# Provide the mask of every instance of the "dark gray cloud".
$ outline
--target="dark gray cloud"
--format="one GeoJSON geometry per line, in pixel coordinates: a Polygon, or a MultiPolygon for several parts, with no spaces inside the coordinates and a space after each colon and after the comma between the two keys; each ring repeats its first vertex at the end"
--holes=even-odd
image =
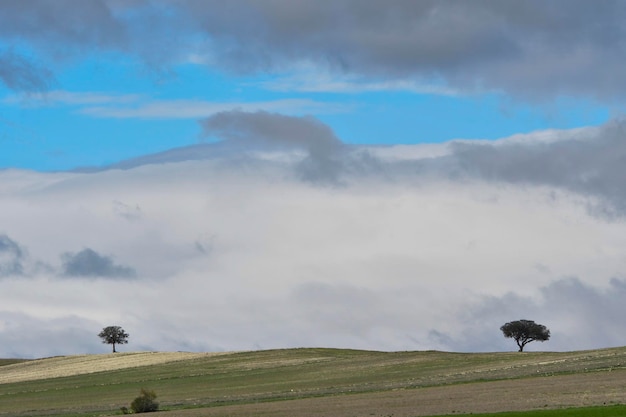
{"type": "Polygon", "coordinates": [[[96,47],[122,45],[126,38],[126,29],[122,24],[122,15],[115,16],[113,2],[98,0],[83,1],[77,2],[70,0],[7,0],[2,2],[2,8],[3,12],[0,16],[0,36],[10,40],[30,40],[35,46],[41,43],[54,47],[52,52],[56,54],[69,53],[68,48],[77,48],[81,45],[90,45],[96,47]]]}
{"type": "Polygon", "coordinates": [[[73,59],[97,48],[123,48],[126,30],[123,24],[112,15],[112,11],[105,1],[97,0],[76,2],[69,0],[54,1],[42,0],[8,0],[2,2],[2,13],[0,13],[0,42],[11,47],[0,51],[0,80],[11,89],[23,91],[45,91],[55,80],[51,69],[56,61],[73,59]],[[36,55],[38,59],[16,52],[14,47],[28,50],[36,55]]]}
{"type": "Polygon", "coordinates": [[[99,0],[80,1],[66,0],[7,0],[2,2],[2,12],[0,16],[0,46],[9,47],[4,51],[0,50],[0,80],[10,88],[23,91],[44,91],[54,80],[53,73],[58,64],[84,59],[95,52],[121,52],[138,58],[152,68],[162,72],[162,67],[177,60],[172,51],[180,50],[171,46],[179,42],[178,32],[188,37],[194,35],[179,28],[187,20],[181,17],[175,20],[167,10],[175,4],[166,2],[99,0]],[[15,52],[15,50],[28,51],[28,56],[15,52]]]}
{"type": "Polygon", "coordinates": [[[622,2],[609,0],[593,4],[583,0],[531,1],[519,2],[514,0],[465,2],[444,0],[413,1],[409,0],[342,0],[331,2],[293,1],[289,0],[267,1],[239,0],[228,2],[190,0],[181,2],[192,12],[201,28],[214,40],[212,53],[217,55],[216,60],[242,71],[271,69],[302,61],[325,64],[339,71],[381,77],[416,77],[420,79],[439,79],[464,89],[484,88],[509,91],[527,97],[552,97],[558,94],[590,95],[594,97],[619,99],[626,85],[622,69],[626,47],[623,42],[626,29],[622,23],[626,14],[626,5],[622,2]]]}
{"type": "Polygon", "coordinates": [[[252,113],[237,111],[220,112],[202,121],[203,133],[206,137],[214,137],[238,144],[254,144],[276,149],[288,149],[299,148],[308,152],[308,156],[300,163],[298,170],[303,179],[314,181],[322,181],[335,180],[340,168],[338,156],[342,143],[335,135],[331,128],[312,116],[295,117],[261,111],[252,113]]]}
{"type": "Polygon", "coordinates": [[[89,248],[86,248],[81,251],[76,253],[66,253],[62,255],[63,266],[62,267],[62,274],[69,277],[104,278],[133,278],[136,274],[132,268],[115,264],[112,258],[107,256],[101,255],[89,248]]]}
{"type": "Polygon", "coordinates": [[[613,215],[626,216],[626,189],[623,184],[626,177],[626,119],[613,121],[581,138],[561,140],[550,143],[481,143],[458,143],[453,145],[453,157],[442,158],[441,163],[448,164],[448,172],[489,180],[530,185],[544,185],[563,188],[583,195],[601,199],[600,203],[589,206],[597,214],[609,216],[613,215]]]}
{"type": "MultiPolygon", "coordinates": [[[[524,98],[543,99],[562,95],[621,100],[626,89],[626,77],[624,73],[626,4],[618,0],[591,2],[583,0],[523,1],[506,0],[495,2],[487,0],[468,2],[445,0],[340,0],[329,2],[302,0],[234,0],[226,2],[215,0],[132,1],[96,0],[86,2],[39,0],[9,0],[2,3],[3,12],[0,18],[0,37],[8,44],[26,45],[49,61],[79,57],[97,50],[128,53],[153,66],[172,64],[187,56],[201,57],[210,66],[242,73],[288,69],[303,63],[326,67],[339,72],[368,77],[440,81],[462,90],[487,89],[507,92],[524,98]]],[[[13,89],[28,86],[13,69],[20,67],[18,55],[15,62],[0,62],[2,80],[13,89]]],[[[31,66],[22,64],[28,71],[20,76],[26,80],[45,78],[31,66]]]]}
{"type": "Polygon", "coordinates": [[[264,142],[269,145],[293,147],[297,146],[305,148],[315,157],[325,157],[338,147],[341,143],[330,127],[311,116],[296,117],[263,111],[251,112],[245,112],[236,110],[218,113],[201,122],[206,136],[213,136],[231,141],[250,142],[264,142]]]}
{"type": "Polygon", "coordinates": [[[25,251],[20,245],[5,234],[0,234],[0,277],[19,276],[24,274],[24,269],[25,251]]]}
{"type": "Polygon", "coordinates": [[[54,80],[52,73],[46,68],[40,66],[22,55],[10,50],[0,50],[0,80],[8,87],[15,90],[30,92],[43,91],[47,90],[54,80]]]}

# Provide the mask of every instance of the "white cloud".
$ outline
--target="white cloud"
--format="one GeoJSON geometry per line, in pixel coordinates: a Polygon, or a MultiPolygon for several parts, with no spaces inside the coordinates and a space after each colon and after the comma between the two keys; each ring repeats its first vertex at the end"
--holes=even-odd
{"type": "Polygon", "coordinates": [[[501,140],[494,144],[465,142],[436,146],[355,148],[342,145],[332,131],[313,118],[238,111],[221,114],[205,121],[205,134],[214,133],[226,142],[188,147],[130,164],[127,170],[111,169],[89,174],[71,173],[45,174],[12,170],[0,171],[0,217],[13,219],[3,227],[5,268],[0,295],[0,333],[12,343],[0,355],[41,356],[48,324],[72,326],[77,343],[58,343],[49,352],[101,351],[90,339],[105,325],[122,325],[131,335],[130,349],[188,350],[229,350],[301,346],[328,346],[391,350],[409,349],[484,350],[512,349],[498,329],[505,321],[526,318],[548,325],[554,340],[530,349],[564,350],[626,344],[622,331],[611,331],[611,324],[622,311],[619,294],[624,291],[626,236],[622,187],[617,187],[625,166],[619,163],[623,123],[618,121],[594,129],[542,132],[501,140]],[[86,271],[114,272],[116,279],[64,279],[64,255],[86,249],[96,248],[86,271]],[[333,159],[333,181],[314,181],[301,175],[302,162],[320,156],[333,159]],[[588,207],[612,207],[616,215],[609,218],[588,207]],[[594,184],[579,179],[582,173],[596,170],[594,184]],[[595,334],[581,339],[573,323],[595,334]],[[543,162],[559,157],[557,170],[543,162]],[[26,338],[15,329],[33,328],[26,338]],[[132,269],[134,278],[120,273],[132,269]]]}
{"type": "Polygon", "coordinates": [[[76,105],[119,104],[131,103],[141,100],[143,96],[136,94],[119,94],[99,92],[79,92],[59,90],[55,90],[24,94],[17,94],[6,97],[3,101],[8,104],[15,104],[27,106],[47,106],[60,104],[69,105],[76,105]]]}
{"type": "Polygon", "coordinates": [[[268,81],[261,82],[257,84],[269,90],[287,92],[342,93],[392,92],[408,92],[418,94],[424,94],[453,96],[463,94],[460,90],[447,86],[442,81],[417,81],[411,78],[403,79],[374,79],[344,74],[340,72],[333,73],[318,67],[303,70],[295,69],[293,74],[278,76],[268,81]]]}
{"type": "MultiPolygon", "coordinates": [[[[576,275],[589,292],[603,293],[611,278],[623,276],[625,270],[626,224],[588,216],[580,196],[545,186],[518,186],[466,180],[461,181],[420,177],[346,177],[341,186],[325,187],[297,180],[292,169],[295,163],[212,160],[141,166],[127,171],[113,170],[92,174],[35,174],[17,171],[1,172],[0,216],[13,219],[2,231],[16,243],[28,248],[32,262],[40,261],[61,268],[61,254],[91,247],[115,259],[116,264],[133,267],[137,275],[134,280],[66,280],[42,269],[27,280],[5,276],[0,301],[4,324],[0,333],[11,340],[11,346],[0,347],[0,356],[43,356],[51,354],[105,351],[95,336],[105,325],[120,325],[132,335],[126,349],[193,350],[228,350],[299,346],[335,346],[374,349],[415,349],[496,350],[511,348],[498,332],[500,321],[518,319],[517,314],[546,324],[559,336],[571,329],[563,313],[579,314],[560,300],[551,300],[549,309],[541,307],[545,289],[563,277],[576,275]],[[476,308],[488,297],[500,299],[510,293],[533,302],[518,304],[524,311],[497,304],[487,313],[476,308]],[[71,328],[73,337],[46,350],[50,336],[47,323],[63,338],[71,328]],[[141,215],[130,220],[119,213],[121,201],[124,208],[141,207],[141,215]],[[211,250],[198,251],[198,242],[211,250]]],[[[603,333],[592,341],[560,337],[537,347],[555,350],[619,343],[620,338],[603,333]]],[[[582,310],[578,319],[592,326],[591,320],[609,319],[601,313],[589,319],[582,310]]]]}
{"type": "Polygon", "coordinates": [[[260,111],[277,112],[290,115],[307,114],[330,114],[348,111],[352,105],[306,99],[291,98],[267,101],[215,102],[203,100],[185,99],[155,99],[141,94],[120,94],[100,92],[74,92],[57,90],[55,91],[16,95],[12,95],[2,100],[8,104],[27,107],[63,105],[74,107],[77,112],[93,117],[104,118],[176,119],[195,119],[204,118],[220,112],[237,110],[249,112],[260,111]]]}
{"type": "Polygon", "coordinates": [[[257,111],[261,110],[277,112],[288,114],[317,113],[315,114],[333,113],[346,110],[346,105],[320,102],[308,99],[285,99],[272,101],[254,102],[214,102],[199,100],[173,99],[171,100],[151,100],[139,102],[128,106],[96,106],[82,108],[81,113],[95,117],[114,118],[176,119],[194,119],[206,117],[219,112],[235,110],[250,111],[257,111]]]}

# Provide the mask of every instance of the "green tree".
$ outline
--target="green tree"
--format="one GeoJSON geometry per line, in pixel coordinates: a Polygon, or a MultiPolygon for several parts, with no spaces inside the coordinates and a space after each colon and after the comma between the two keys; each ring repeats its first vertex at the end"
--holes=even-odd
{"type": "Polygon", "coordinates": [[[504,324],[500,329],[506,338],[513,338],[516,342],[519,348],[519,352],[523,352],[524,347],[529,343],[535,341],[545,341],[550,339],[550,332],[546,326],[536,323],[531,320],[518,320],[504,324]]]}
{"type": "Polygon", "coordinates": [[[113,345],[113,353],[116,353],[115,344],[127,344],[128,342],[127,338],[129,337],[129,334],[124,331],[120,326],[109,326],[104,328],[98,335],[102,340],[102,343],[109,344],[113,345]]]}

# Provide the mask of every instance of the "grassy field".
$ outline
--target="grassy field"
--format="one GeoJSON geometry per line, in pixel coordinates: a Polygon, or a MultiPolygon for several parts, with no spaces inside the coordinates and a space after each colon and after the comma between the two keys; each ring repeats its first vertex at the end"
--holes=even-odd
{"type": "MultiPolygon", "coordinates": [[[[0,360],[0,416],[104,416],[121,415],[120,407],[129,405],[142,388],[155,390],[163,411],[158,415],[178,417],[231,416],[327,416],[331,417],[366,416],[416,416],[566,408],[570,407],[603,406],[593,416],[613,416],[626,414],[598,414],[618,410],[617,404],[626,404],[626,347],[600,350],[560,353],[499,353],[381,352],[329,349],[292,349],[214,354],[194,353],[126,353],[59,357],[29,361],[0,360]]],[[[570,416],[591,414],[557,414],[570,416]]]]}
{"type": "Polygon", "coordinates": [[[19,359],[0,359],[0,366],[3,366],[12,364],[17,363],[24,362],[27,360],[19,359]]]}
{"type": "MultiPolygon", "coordinates": [[[[604,406],[600,407],[596,406],[597,407],[586,407],[566,409],[552,410],[527,411],[521,412],[509,412],[482,414],[472,414],[472,417],[622,417],[626,416],[626,406],[614,406],[608,407],[604,406]]],[[[439,416],[442,417],[450,417],[449,416],[439,416]]]]}

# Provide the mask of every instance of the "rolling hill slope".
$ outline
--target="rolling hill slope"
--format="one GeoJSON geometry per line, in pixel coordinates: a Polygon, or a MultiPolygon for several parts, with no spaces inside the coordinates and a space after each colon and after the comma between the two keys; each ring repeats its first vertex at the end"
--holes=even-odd
{"type": "Polygon", "coordinates": [[[338,417],[352,415],[377,415],[412,416],[432,414],[626,403],[626,347],[581,352],[505,353],[383,352],[331,349],[293,349],[211,354],[203,353],[157,353],[153,352],[57,357],[0,366],[0,416],[39,416],[117,415],[121,406],[127,406],[142,388],[155,389],[162,409],[171,411],[162,414],[175,416],[330,415],[338,417]]]}

